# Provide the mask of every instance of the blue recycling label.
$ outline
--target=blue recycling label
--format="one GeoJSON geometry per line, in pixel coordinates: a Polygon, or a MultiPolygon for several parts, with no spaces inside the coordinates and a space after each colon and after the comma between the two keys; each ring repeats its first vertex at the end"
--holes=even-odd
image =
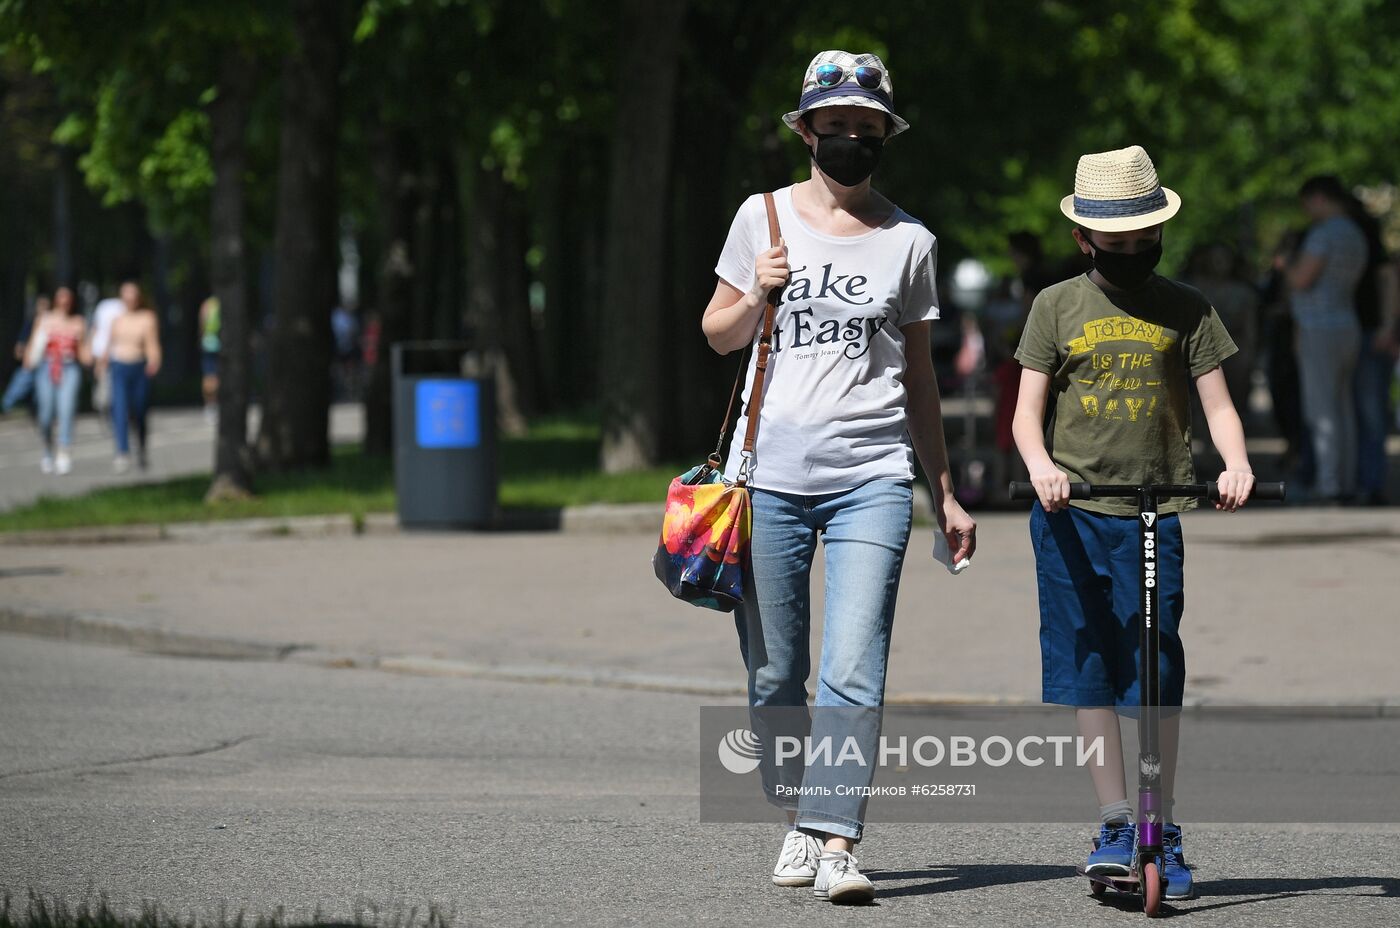
{"type": "Polygon", "coordinates": [[[424,380],[416,384],[415,399],[417,444],[422,449],[464,449],[478,447],[481,442],[479,405],[480,383],[469,380],[424,380]]]}

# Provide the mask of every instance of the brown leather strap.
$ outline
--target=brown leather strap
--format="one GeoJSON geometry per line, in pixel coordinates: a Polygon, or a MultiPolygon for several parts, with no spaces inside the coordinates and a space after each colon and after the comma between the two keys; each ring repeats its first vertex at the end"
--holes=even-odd
{"type": "MultiPolygon", "coordinates": [[[[775,288],[769,292],[761,322],[761,332],[758,345],[755,376],[749,399],[747,428],[742,451],[747,458],[752,456],[755,444],[759,410],[762,404],[764,383],[771,349],[772,335],[775,322],[776,302],[782,288],[775,288]]],[[[725,414],[715,451],[708,460],[717,469],[721,463],[720,453],[737,397],[748,367],[746,355],[745,363],[740,366],[725,414]]],[[[765,192],[764,197],[770,236],[770,248],[780,244],[780,232],[773,195],[765,192]]],[[[747,483],[747,460],[741,467],[737,482],[740,486],[747,483]]]]}
{"type": "MultiPolygon", "coordinates": [[[[764,395],[764,388],[771,351],[777,300],[782,288],[775,288],[769,291],[763,315],[762,330],[758,343],[754,375],[747,412],[747,429],[743,446],[743,454],[751,457],[754,451],[759,415],[764,395]]],[[[780,233],[773,195],[765,192],[764,197],[770,236],[770,248],[779,246],[780,233]]],[[[737,482],[742,485],[747,482],[747,466],[742,466],[737,482]]]]}

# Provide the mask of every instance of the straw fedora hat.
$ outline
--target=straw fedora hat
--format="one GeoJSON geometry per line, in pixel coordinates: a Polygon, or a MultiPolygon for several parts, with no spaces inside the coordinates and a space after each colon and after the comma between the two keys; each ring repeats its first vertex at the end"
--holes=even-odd
{"type": "Polygon", "coordinates": [[[855,54],[839,50],[828,50],[820,53],[812,59],[804,76],[798,107],[782,117],[784,123],[796,133],[803,115],[810,110],[823,107],[846,105],[872,108],[888,114],[893,122],[888,138],[909,129],[909,124],[893,111],[893,90],[888,71],[879,57],[873,53],[855,54]]]}
{"type": "Polygon", "coordinates": [[[1178,194],[1160,184],[1153,162],[1141,146],[1135,145],[1124,149],[1083,155],[1078,161],[1073,194],[1062,199],[1060,207],[1063,214],[1079,225],[1095,231],[1122,232],[1151,227],[1172,218],[1180,209],[1181,199],[1178,194]]]}

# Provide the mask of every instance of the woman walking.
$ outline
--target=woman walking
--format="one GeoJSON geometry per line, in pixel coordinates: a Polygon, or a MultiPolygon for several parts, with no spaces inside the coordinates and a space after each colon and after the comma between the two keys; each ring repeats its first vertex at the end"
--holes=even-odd
{"type": "MultiPolygon", "coordinates": [[[[954,499],[929,341],[930,322],[938,317],[935,238],[923,225],[872,188],[870,179],[888,139],[909,127],[894,111],[891,78],[878,56],[829,50],[815,57],[805,73],[798,108],[782,117],[811,153],[811,178],[773,193],[783,244],[771,248],[764,197],[750,197],[738,211],[716,268],[718,282],[701,324],[711,346],[725,354],[754,343],[768,291],[781,287],[763,396],[751,397],[755,366],[750,362],[744,409],[761,406],[753,454],[732,448],[725,475],[747,472],[753,500],[752,584],[735,616],[756,728],[763,709],[806,706],[810,665],[810,572],[819,535],[826,551],[825,620],[812,731],[871,740],[878,732],[898,583],[911,528],[913,456],[916,451],[933,486],[935,515],[957,562],[975,551],[975,525],[954,499]]],[[[763,777],[771,800],[787,809],[790,828],[771,879],[780,886],[813,886],[816,896],[834,902],[869,902],[875,891],[850,853],[862,836],[865,805],[857,790],[800,790],[801,800],[783,799],[766,764],[763,777]]],[[[869,785],[870,767],[853,774],[845,768],[806,768],[804,784],[869,785]]],[[[745,434],[747,412],[734,431],[745,434]]]]}
{"type": "Polygon", "coordinates": [[[84,343],[87,322],[75,312],[73,291],[62,285],[54,293],[51,310],[36,321],[25,355],[26,362],[36,369],[35,388],[38,410],[37,421],[44,447],[40,469],[45,473],[68,474],[72,469],[71,455],[73,427],[81,378],[80,363],[86,363],[84,343]],[[54,432],[55,419],[58,427],[56,444],[54,432]]]}

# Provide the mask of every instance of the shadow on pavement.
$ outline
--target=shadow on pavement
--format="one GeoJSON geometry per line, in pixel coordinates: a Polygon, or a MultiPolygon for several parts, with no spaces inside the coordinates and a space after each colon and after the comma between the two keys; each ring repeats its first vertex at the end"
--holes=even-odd
{"type": "MultiPolygon", "coordinates": [[[[1197,899],[1179,903],[1164,903],[1161,915],[1169,917],[1184,916],[1237,906],[1281,900],[1316,894],[1400,898],[1400,878],[1385,876],[1302,878],[1272,877],[1212,880],[1199,883],[1197,899]]],[[[865,875],[878,884],[890,881],[921,880],[911,885],[879,888],[879,898],[928,895],[998,886],[1079,877],[1074,866],[977,864],[933,866],[928,868],[894,871],[868,870],[865,875]]],[[[1110,892],[1097,898],[1099,905],[1128,911],[1141,911],[1141,898],[1133,895],[1110,892]]],[[[1091,898],[1086,884],[1084,894],[1086,900],[1091,898]]]]}
{"type": "Polygon", "coordinates": [[[864,873],[873,881],[879,882],[895,880],[923,880],[927,881],[907,886],[880,888],[878,898],[927,895],[1005,885],[1061,879],[1076,876],[1075,867],[1065,865],[1037,865],[974,864],[934,866],[922,869],[894,871],[868,870],[864,873]]]}

